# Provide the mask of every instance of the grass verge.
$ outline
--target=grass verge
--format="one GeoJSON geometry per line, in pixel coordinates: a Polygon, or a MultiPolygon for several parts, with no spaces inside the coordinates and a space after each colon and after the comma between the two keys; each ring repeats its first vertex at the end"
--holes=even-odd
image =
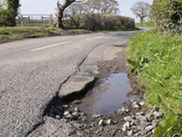
{"type": "Polygon", "coordinates": [[[0,40],[13,40],[17,39],[30,38],[39,37],[48,36],[50,35],[49,30],[47,30],[42,27],[0,27],[0,40]]]}
{"type": "Polygon", "coordinates": [[[130,74],[136,74],[136,78],[140,80],[141,85],[144,85],[146,89],[146,95],[144,99],[148,106],[151,107],[155,105],[159,106],[164,115],[163,119],[160,123],[155,131],[155,137],[171,137],[173,136],[178,137],[182,137],[182,37],[178,36],[164,35],[158,35],[156,31],[152,30],[154,31],[147,32],[134,36],[130,41],[127,49],[129,53],[129,57],[128,62],[132,67],[130,74]]]}

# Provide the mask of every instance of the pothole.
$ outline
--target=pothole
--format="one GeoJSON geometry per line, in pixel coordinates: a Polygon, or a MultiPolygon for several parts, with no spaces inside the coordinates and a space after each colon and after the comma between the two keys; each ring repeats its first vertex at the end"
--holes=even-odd
{"type": "Polygon", "coordinates": [[[110,74],[108,77],[104,78],[98,79],[93,89],[89,91],[88,92],[84,97],[81,102],[78,106],[81,111],[85,112],[88,116],[89,117],[94,114],[107,114],[111,112],[117,111],[119,109],[124,106],[124,103],[128,103],[130,100],[134,100],[139,101],[140,99],[137,95],[133,95],[127,96],[128,94],[128,92],[132,91],[132,89],[130,85],[130,82],[128,78],[126,73],[119,73],[115,74],[110,74]]]}

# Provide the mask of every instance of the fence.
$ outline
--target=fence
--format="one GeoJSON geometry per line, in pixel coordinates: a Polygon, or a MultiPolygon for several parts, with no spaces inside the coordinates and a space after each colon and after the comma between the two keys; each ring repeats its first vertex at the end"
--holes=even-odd
{"type": "Polygon", "coordinates": [[[53,17],[51,13],[51,15],[47,14],[20,14],[16,19],[17,26],[36,26],[51,25],[53,22],[53,17]]]}

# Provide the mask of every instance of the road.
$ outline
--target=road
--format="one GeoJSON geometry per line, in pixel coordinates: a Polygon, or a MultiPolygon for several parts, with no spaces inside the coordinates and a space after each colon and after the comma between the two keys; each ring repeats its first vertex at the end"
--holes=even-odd
{"type": "Polygon", "coordinates": [[[48,104],[51,100],[57,93],[61,84],[71,75],[75,73],[78,69],[78,67],[87,57],[94,49],[102,45],[111,45],[114,43],[124,41],[129,39],[131,35],[134,35],[142,31],[131,31],[129,32],[116,32],[98,33],[82,35],[73,36],[51,37],[46,38],[30,39],[18,41],[2,44],[0,44],[0,136],[3,137],[21,136],[25,136],[33,129],[35,125],[42,122],[42,117],[44,110],[48,104]]]}

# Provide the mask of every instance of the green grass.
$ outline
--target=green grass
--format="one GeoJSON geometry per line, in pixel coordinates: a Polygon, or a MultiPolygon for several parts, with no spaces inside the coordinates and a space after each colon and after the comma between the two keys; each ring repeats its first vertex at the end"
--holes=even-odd
{"type": "Polygon", "coordinates": [[[164,35],[159,35],[154,31],[149,32],[145,32],[139,35],[134,36],[130,41],[127,49],[129,53],[129,57],[128,61],[132,66],[131,73],[137,74],[136,78],[140,80],[142,85],[144,85],[146,89],[146,95],[144,99],[148,106],[151,107],[155,105],[159,106],[161,111],[164,113],[163,121],[160,124],[156,130],[155,137],[170,137],[175,135],[182,136],[182,37],[178,36],[164,35]]]}
{"type": "Polygon", "coordinates": [[[154,23],[155,22],[149,21],[145,22],[143,24],[139,23],[135,23],[135,26],[138,27],[142,27],[151,28],[155,28],[156,27],[154,23]]]}
{"type": "Polygon", "coordinates": [[[25,38],[38,37],[48,36],[50,35],[48,30],[47,30],[42,27],[0,27],[0,40],[10,40],[21,39],[25,38]]]}

